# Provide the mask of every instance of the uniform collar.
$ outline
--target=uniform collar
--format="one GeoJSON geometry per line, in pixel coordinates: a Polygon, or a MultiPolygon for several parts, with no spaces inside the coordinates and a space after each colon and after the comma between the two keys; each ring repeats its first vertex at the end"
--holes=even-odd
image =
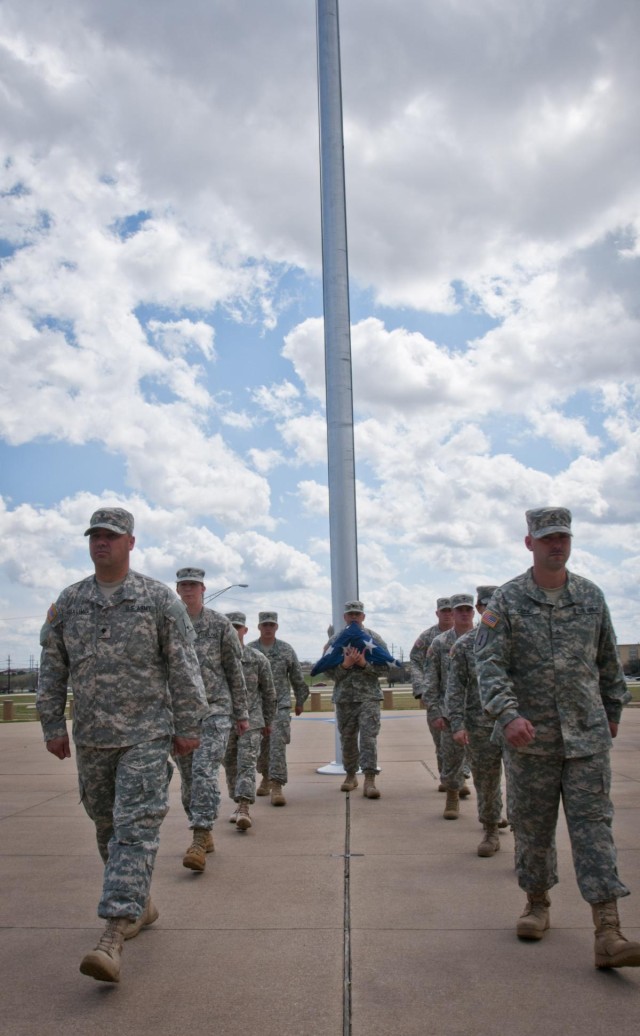
{"type": "MultiPolygon", "coordinates": [[[[526,574],[526,588],[529,596],[542,603],[548,604],[549,602],[545,592],[535,581],[533,577],[533,568],[531,567],[526,574]]],[[[571,572],[567,569],[567,579],[558,598],[558,603],[574,603],[572,591],[573,587],[573,580],[571,572]]]]}

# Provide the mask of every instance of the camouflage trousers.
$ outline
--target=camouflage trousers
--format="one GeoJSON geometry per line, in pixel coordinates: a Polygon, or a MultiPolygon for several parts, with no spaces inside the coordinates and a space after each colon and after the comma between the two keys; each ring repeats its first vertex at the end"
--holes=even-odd
{"type": "Polygon", "coordinates": [[[429,717],[429,713],[427,710],[427,724],[432,737],[436,753],[436,761],[439,779],[442,780],[442,773],[443,765],[441,741],[441,736],[442,732],[433,726],[433,722],[429,717]]]}
{"type": "Polygon", "coordinates": [[[370,699],[358,702],[336,703],[335,707],[337,723],[341,741],[343,767],[347,773],[356,773],[360,767],[363,772],[377,773],[377,737],[380,731],[381,721],[381,704],[379,700],[370,699]]]}
{"type": "Polygon", "coordinates": [[[259,754],[256,766],[258,771],[263,777],[268,778],[282,785],[287,784],[288,774],[286,760],[286,746],[290,744],[291,736],[291,717],[289,707],[277,709],[271,724],[271,735],[262,735],[259,754]]]}
{"type": "Polygon", "coordinates": [[[447,789],[458,790],[463,786],[465,779],[466,752],[464,747],[457,744],[453,739],[451,730],[447,727],[441,734],[442,769],[441,774],[441,780],[447,789]]]}
{"type": "Polygon", "coordinates": [[[497,824],[502,816],[502,793],[501,789],[502,767],[502,751],[500,746],[491,742],[492,726],[487,728],[468,729],[469,745],[467,749],[477,798],[478,819],[483,826],[497,824]]]}
{"type": "Polygon", "coordinates": [[[169,809],[169,784],[173,770],[169,761],[170,736],[122,748],[100,748],[75,746],[80,796],[83,806],[95,825],[98,848],[105,865],[102,894],[98,907],[98,915],[103,918],[140,916],[149,897],[152,874],[159,843],[160,826],[169,809]]]}
{"type": "Polygon", "coordinates": [[[219,777],[219,769],[223,760],[232,724],[232,716],[216,714],[203,719],[201,727],[200,746],[190,755],[174,757],[181,776],[181,800],[191,828],[211,829],[218,815],[220,800],[219,777]]]}
{"type": "Polygon", "coordinates": [[[589,903],[605,902],[628,895],[629,891],[618,876],[616,850],[612,834],[613,805],[610,798],[611,771],[609,751],[586,757],[567,759],[558,755],[537,755],[508,748],[506,764],[509,793],[510,820],[514,828],[517,872],[520,887],[527,892],[547,890],[558,882],[555,835],[561,797],[570,839],[574,866],[581,895],[589,903]]]}
{"type": "Polygon", "coordinates": [[[259,728],[249,730],[238,736],[235,729],[231,731],[224,759],[224,765],[229,796],[237,802],[242,798],[247,800],[251,803],[255,802],[256,782],[256,767],[260,744],[261,733],[259,728]]]}

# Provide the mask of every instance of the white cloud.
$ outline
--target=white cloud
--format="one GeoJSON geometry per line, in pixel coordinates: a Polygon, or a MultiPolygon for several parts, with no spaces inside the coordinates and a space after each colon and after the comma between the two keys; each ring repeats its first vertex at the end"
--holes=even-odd
{"type": "Polygon", "coordinates": [[[288,380],[279,385],[261,386],[252,393],[252,398],[254,403],[273,418],[279,420],[285,420],[296,416],[301,412],[300,391],[288,380]]]}
{"type": "Polygon", "coordinates": [[[250,450],[248,455],[253,465],[260,474],[266,475],[272,470],[284,462],[284,458],[281,452],[272,449],[262,450],[254,448],[250,450]]]}
{"type": "MultiPolygon", "coordinates": [[[[39,444],[96,444],[122,467],[117,499],[130,502],[139,521],[138,562],[169,581],[183,555],[200,556],[215,585],[241,581],[272,601],[310,653],[317,651],[327,620],[324,352],[319,288],[320,236],[314,17],[311,5],[278,0],[278,18],[263,0],[186,6],[173,0],[79,0],[49,9],[37,0],[6,0],[0,11],[4,164],[1,170],[0,432],[8,457],[36,457],[39,444]]],[[[618,623],[636,640],[640,611],[634,544],[638,535],[639,248],[637,3],[470,0],[438,5],[353,0],[341,9],[350,278],[358,315],[351,330],[362,591],[387,640],[400,640],[401,616],[432,615],[435,595],[504,577],[524,567],[523,510],[533,502],[566,502],[575,510],[577,559],[613,593],[618,623]]],[[[69,545],[96,503],[110,496],[107,483],[90,492],[70,470],[60,472],[55,490],[32,458],[37,508],[14,470],[9,470],[1,597],[14,615],[38,610],[87,563],[69,545]]]]}
{"type": "Polygon", "coordinates": [[[531,422],[533,431],[561,449],[569,451],[577,450],[587,455],[598,454],[600,447],[600,442],[597,436],[589,435],[585,427],[584,419],[567,418],[560,411],[548,410],[542,410],[532,416],[531,422]]]}
{"type": "Polygon", "coordinates": [[[326,423],[323,416],[316,413],[292,418],[279,426],[283,440],[291,449],[297,463],[313,465],[326,465],[327,447],[327,434],[326,423]]]}
{"type": "Polygon", "coordinates": [[[321,575],[319,567],[309,557],[294,549],[285,542],[269,539],[256,533],[231,533],[227,538],[227,543],[242,552],[253,590],[264,589],[273,591],[274,585],[280,591],[295,590],[308,588],[312,583],[320,581],[321,575]]]}
{"type": "Polygon", "coordinates": [[[329,507],[328,490],[326,484],[320,484],[311,480],[305,480],[298,483],[298,494],[301,506],[308,514],[319,514],[328,517],[329,507]]]}
{"type": "Polygon", "coordinates": [[[211,360],[215,358],[215,352],[213,346],[215,331],[210,325],[200,321],[195,322],[186,319],[175,321],[162,321],[153,319],[148,321],[147,326],[153,337],[154,341],[158,343],[169,356],[182,356],[192,345],[201,350],[206,359],[211,360]]]}
{"type": "MultiPolygon", "coordinates": [[[[218,407],[219,418],[222,424],[228,427],[245,431],[251,430],[255,426],[255,421],[253,417],[245,412],[234,411],[223,407],[218,407]]],[[[254,467],[258,470],[264,473],[258,464],[254,463],[254,467]]]]}

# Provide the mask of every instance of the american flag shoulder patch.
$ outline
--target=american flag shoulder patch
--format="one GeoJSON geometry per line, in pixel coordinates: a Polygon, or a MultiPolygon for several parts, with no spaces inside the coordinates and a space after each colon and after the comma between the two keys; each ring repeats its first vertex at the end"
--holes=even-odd
{"type": "Polygon", "coordinates": [[[487,609],[486,609],[482,616],[481,622],[489,627],[489,628],[494,629],[498,624],[500,620],[499,616],[487,609]]]}
{"type": "Polygon", "coordinates": [[[46,620],[48,623],[52,623],[55,619],[58,613],[56,606],[53,602],[47,611],[46,620]]]}

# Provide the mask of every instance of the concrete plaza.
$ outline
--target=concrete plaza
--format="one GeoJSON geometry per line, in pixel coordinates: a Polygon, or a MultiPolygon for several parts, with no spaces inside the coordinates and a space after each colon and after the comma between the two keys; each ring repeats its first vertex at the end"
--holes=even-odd
{"type": "MultiPolygon", "coordinates": [[[[474,795],[463,803],[459,821],[442,820],[443,796],[437,792],[434,754],[423,711],[384,712],[380,741],[380,801],[364,800],[360,789],[348,796],[339,791],[340,777],[317,774],[318,768],[335,758],[335,727],[330,713],[306,713],[293,721],[286,808],[274,808],[263,798],[252,807],[253,829],[242,835],[227,821],[231,808],[224,789],[221,815],[214,830],[216,850],[199,876],[180,865],[189,838],[175,775],[154,876],[153,897],[161,913],[157,923],[125,946],[120,984],[98,983],[78,973],[80,957],[95,944],[102,925],[95,913],[102,873],[91,824],[78,800],[74,759],[61,762],[45,752],[37,723],[0,723],[0,950],[1,1028],[4,1036],[104,1036],[192,1036],[197,1033],[225,1036],[466,1036],[473,1033],[560,1036],[607,1033],[636,1034],[640,1017],[640,968],[601,972],[594,968],[591,912],[577,891],[564,820],[558,831],[560,884],[552,893],[552,929],[541,943],[521,943],[513,928],[525,900],[514,877],[511,833],[501,833],[502,852],[487,860],[476,856],[480,835],[474,795]]],[[[633,892],[619,904],[626,934],[640,939],[640,709],[627,708],[612,755],[616,838],[621,876],[633,892]]]]}

